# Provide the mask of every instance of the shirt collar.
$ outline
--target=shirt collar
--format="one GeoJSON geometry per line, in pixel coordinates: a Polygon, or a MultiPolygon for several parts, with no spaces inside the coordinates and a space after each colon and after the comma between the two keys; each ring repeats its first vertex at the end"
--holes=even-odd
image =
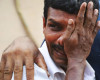
{"type": "Polygon", "coordinates": [[[65,75],[65,73],[61,68],[57,67],[53,60],[51,58],[48,51],[47,46],[45,41],[41,48],[39,48],[39,49],[43,56],[47,65],[48,69],[49,72],[52,77],[54,78],[54,76],[56,73],[60,73],[64,75],[65,75]]]}
{"type": "Polygon", "coordinates": [[[84,80],[85,80],[86,77],[88,80],[95,80],[95,71],[94,70],[88,62],[86,60],[86,65],[84,75],[84,80]]]}

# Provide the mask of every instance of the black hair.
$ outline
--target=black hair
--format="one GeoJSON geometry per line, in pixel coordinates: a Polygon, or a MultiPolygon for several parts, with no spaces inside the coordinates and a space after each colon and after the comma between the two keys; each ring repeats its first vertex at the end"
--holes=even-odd
{"type": "Polygon", "coordinates": [[[87,2],[92,1],[94,4],[94,9],[98,9],[99,11],[99,1],[97,0],[44,0],[44,16],[47,21],[48,11],[49,7],[51,7],[55,9],[59,9],[68,13],[72,14],[76,14],[77,15],[79,10],[82,3],[84,2],[89,3],[87,2]]]}

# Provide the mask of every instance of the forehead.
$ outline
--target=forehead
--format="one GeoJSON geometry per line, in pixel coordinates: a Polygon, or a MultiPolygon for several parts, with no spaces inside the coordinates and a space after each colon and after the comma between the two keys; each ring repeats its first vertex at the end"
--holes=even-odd
{"type": "Polygon", "coordinates": [[[66,20],[71,19],[75,20],[76,19],[76,15],[74,14],[70,14],[64,11],[57,9],[55,9],[51,7],[49,7],[48,12],[48,18],[47,19],[62,20],[66,20]]]}

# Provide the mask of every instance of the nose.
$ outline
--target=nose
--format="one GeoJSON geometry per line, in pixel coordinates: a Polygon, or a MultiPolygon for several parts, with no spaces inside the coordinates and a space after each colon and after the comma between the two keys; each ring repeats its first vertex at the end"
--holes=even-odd
{"type": "Polygon", "coordinates": [[[63,32],[62,35],[61,34],[57,40],[58,44],[62,46],[64,46],[64,39],[65,37],[63,32]]]}

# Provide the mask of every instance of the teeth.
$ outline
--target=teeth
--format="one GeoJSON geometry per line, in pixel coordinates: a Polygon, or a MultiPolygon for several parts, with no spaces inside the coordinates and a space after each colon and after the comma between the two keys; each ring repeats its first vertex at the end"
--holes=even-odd
{"type": "Polygon", "coordinates": [[[57,48],[54,49],[61,54],[64,54],[64,51],[60,50],[57,48]]]}

